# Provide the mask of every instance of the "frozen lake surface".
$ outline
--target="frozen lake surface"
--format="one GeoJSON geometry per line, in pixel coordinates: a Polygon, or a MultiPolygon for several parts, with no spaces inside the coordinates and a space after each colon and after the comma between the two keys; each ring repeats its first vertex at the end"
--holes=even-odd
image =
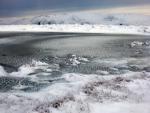
{"type": "Polygon", "coordinates": [[[1,113],[101,113],[150,113],[150,61],[150,36],[120,35],[84,34],[62,33],[1,33],[0,36],[0,109],[1,113]]]}

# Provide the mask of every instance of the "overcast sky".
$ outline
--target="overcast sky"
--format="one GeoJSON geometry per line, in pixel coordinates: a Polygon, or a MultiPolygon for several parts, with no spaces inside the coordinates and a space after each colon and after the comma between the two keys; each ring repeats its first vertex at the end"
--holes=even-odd
{"type": "Polygon", "coordinates": [[[145,5],[150,4],[150,0],[0,0],[0,16],[13,16],[21,14],[32,11],[45,10],[54,10],[61,11],[63,9],[64,11],[71,10],[77,10],[88,9],[92,9],[101,8],[99,9],[108,8],[112,8],[128,6],[145,5]]]}

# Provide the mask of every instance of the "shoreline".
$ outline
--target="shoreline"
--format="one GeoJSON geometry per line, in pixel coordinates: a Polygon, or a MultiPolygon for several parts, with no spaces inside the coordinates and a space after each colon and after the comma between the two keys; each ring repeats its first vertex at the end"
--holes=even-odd
{"type": "Polygon", "coordinates": [[[11,33],[9,34],[18,33],[35,33],[33,34],[41,33],[45,34],[49,33],[64,34],[72,34],[89,35],[102,35],[106,36],[113,35],[122,35],[129,36],[133,35],[150,36],[150,26],[131,26],[133,25],[128,26],[110,25],[82,25],[74,24],[76,25],[71,24],[65,25],[65,24],[63,25],[0,25],[0,34],[11,33]]]}

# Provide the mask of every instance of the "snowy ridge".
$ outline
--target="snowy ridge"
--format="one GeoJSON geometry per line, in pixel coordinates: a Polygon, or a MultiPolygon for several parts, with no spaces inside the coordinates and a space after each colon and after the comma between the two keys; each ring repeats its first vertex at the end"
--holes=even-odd
{"type": "Polygon", "coordinates": [[[117,25],[91,25],[87,24],[83,25],[77,24],[54,24],[52,25],[0,25],[0,32],[58,32],[75,33],[98,33],[115,34],[129,34],[146,35],[150,35],[150,26],[137,26],[129,25],[131,26],[117,25]]]}

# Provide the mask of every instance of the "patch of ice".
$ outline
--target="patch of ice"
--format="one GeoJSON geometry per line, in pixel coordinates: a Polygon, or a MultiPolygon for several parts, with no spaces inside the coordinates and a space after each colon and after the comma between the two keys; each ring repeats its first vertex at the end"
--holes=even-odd
{"type": "Polygon", "coordinates": [[[11,43],[17,40],[14,39],[6,38],[5,38],[1,38],[0,40],[0,44],[6,44],[11,43]]]}
{"type": "Polygon", "coordinates": [[[83,57],[77,56],[78,55],[69,54],[67,57],[66,61],[66,65],[71,65],[76,66],[83,63],[88,62],[88,59],[83,57]]]}
{"type": "Polygon", "coordinates": [[[83,57],[79,57],[80,62],[81,61],[88,62],[89,60],[88,59],[83,57]]]}
{"type": "Polygon", "coordinates": [[[71,65],[75,65],[73,66],[80,64],[80,61],[79,63],[78,59],[76,55],[72,55],[72,56],[73,57],[68,60],[73,64],[71,65]]]}
{"type": "Polygon", "coordinates": [[[10,76],[23,77],[27,77],[30,73],[34,73],[37,69],[47,70],[47,69],[49,65],[43,62],[33,60],[30,64],[23,65],[20,67],[19,68],[17,72],[14,72],[10,73],[10,76]]]}
{"type": "Polygon", "coordinates": [[[1,65],[0,68],[0,77],[3,76],[7,76],[8,74],[1,65]]]}
{"type": "Polygon", "coordinates": [[[127,60],[133,60],[131,59],[97,59],[93,61],[96,63],[97,63],[107,66],[112,67],[125,66],[126,66],[129,61],[127,60]]]}
{"type": "Polygon", "coordinates": [[[101,75],[108,75],[110,73],[107,71],[98,70],[97,69],[96,74],[101,75]]]}
{"type": "Polygon", "coordinates": [[[133,47],[143,46],[144,43],[139,41],[134,41],[132,42],[131,42],[130,46],[133,47]]]}

